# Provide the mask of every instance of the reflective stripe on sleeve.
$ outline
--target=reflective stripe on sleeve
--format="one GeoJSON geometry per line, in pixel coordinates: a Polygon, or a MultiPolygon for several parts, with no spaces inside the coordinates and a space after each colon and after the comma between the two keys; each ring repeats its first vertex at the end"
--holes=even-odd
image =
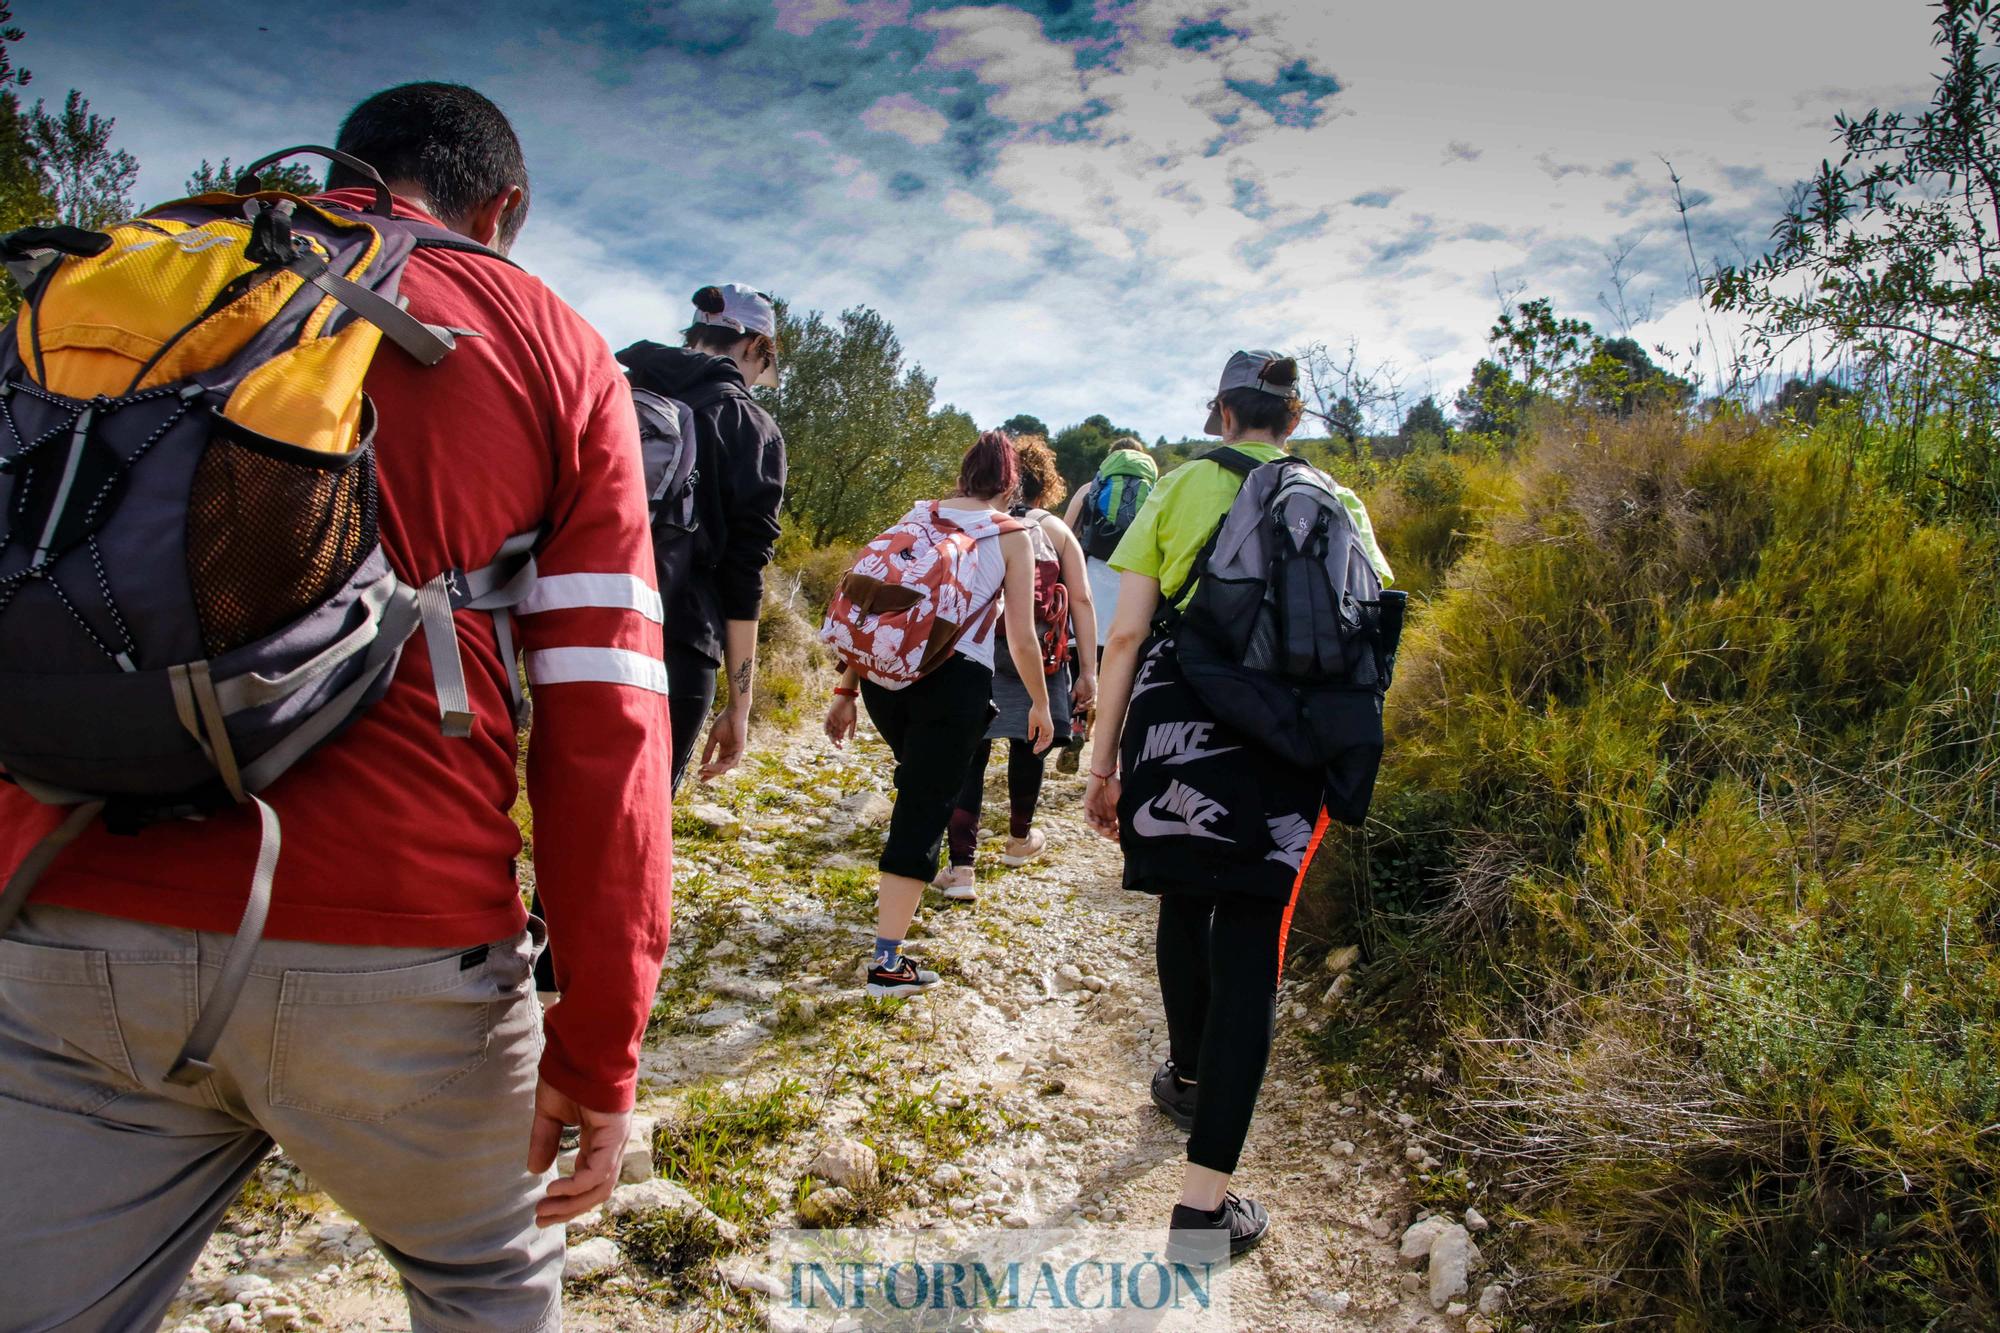
{"type": "Polygon", "coordinates": [[[636,611],[655,624],[663,621],[662,597],[637,576],[617,573],[571,573],[539,576],[527,598],[518,608],[517,614],[525,615],[556,610],[580,608],[598,608],[636,611]]]}
{"type": "Polygon", "coordinates": [[[632,686],[665,695],[668,685],[664,663],[653,655],[624,649],[587,647],[563,647],[532,651],[525,656],[530,685],[543,686],[565,683],[591,682],[632,686]]]}

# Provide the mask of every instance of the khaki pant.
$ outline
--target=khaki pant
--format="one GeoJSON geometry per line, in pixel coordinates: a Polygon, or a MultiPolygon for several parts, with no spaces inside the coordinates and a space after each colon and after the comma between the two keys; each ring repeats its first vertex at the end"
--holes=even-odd
{"type": "Polygon", "coordinates": [[[523,935],[472,951],[344,946],[268,940],[213,1059],[215,1075],[190,1089],[162,1081],[230,938],[49,907],[29,907],[0,944],[0,1323],[9,1329],[135,1330],[156,1326],[238,1189],[276,1141],[310,1178],[370,1231],[403,1278],[414,1330],[558,1330],[563,1230],[536,1228],[532,1210],[545,1180],[525,1168],[542,1027],[530,980],[536,941],[523,935]]]}

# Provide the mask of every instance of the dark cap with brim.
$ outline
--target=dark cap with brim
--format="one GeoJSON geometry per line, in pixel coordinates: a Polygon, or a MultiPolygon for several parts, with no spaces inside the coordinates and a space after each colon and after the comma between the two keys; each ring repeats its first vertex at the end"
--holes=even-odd
{"type": "MultiPolygon", "coordinates": [[[[1293,402],[1298,396],[1295,384],[1280,384],[1265,380],[1266,372],[1277,362],[1283,359],[1278,353],[1266,350],[1238,350],[1231,356],[1222,374],[1216,397],[1235,389],[1250,388],[1293,402]]],[[[1225,434],[1219,408],[1211,409],[1204,427],[1204,434],[1218,436],[1225,434]]]]}

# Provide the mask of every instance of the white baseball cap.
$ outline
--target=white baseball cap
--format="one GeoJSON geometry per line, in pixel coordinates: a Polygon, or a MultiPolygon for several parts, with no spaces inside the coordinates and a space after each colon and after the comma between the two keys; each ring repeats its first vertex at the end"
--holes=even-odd
{"type": "Polygon", "coordinates": [[[775,307],[772,296],[738,282],[700,288],[693,297],[696,323],[718,326],[741,333],[777,337],[775,307]]]}

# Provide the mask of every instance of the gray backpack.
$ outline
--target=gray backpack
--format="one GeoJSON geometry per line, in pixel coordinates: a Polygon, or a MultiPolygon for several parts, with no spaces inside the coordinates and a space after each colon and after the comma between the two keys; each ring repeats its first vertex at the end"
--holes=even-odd
{"type": "Polygon", "coordinates": [[[1389,684],[1402,621],[1404,594],[1385,590],[1350,515],[1329,478],[1301,459],[1287,457],[1267,463],[1226,446],[1203,456],[1246,477],[1235,500],[1190,570],[1189,580],[1199,580],[1184,609],[1178,609],[1187,585],[1165,602],[1164,628],[1172,632],[1183,674],[1204,705],[1246,737],[1294,765],[1346,770],[1367,781],[1330,783],[1346,789],[1345,800],[1329,799],[1329,814],[1355,823],[1365,811],[1382,745],[1381,699],[1389,684]]]}

